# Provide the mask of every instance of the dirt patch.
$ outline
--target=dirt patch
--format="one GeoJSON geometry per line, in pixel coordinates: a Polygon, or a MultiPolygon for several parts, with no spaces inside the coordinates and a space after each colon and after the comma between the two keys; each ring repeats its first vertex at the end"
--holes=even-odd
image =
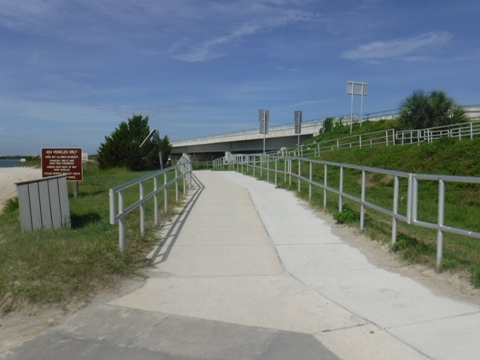
{"type": "Polygon", "coordinates": [[[65,307],[53,306],[44,307],[27,305],[20,308],[15,311],[0,317],[0,352],[7,350],[33,338],[49,328],[60,324],[64,322],[70,314],[83,307],[85,304],[80,303],[76,304],[71,304],[65,307]]]}

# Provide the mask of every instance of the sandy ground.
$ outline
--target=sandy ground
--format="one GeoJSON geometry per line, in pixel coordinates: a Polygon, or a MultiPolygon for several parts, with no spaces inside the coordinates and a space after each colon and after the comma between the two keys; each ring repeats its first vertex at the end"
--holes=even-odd
{"type": "Polygon", "coordinates": [[[4,204],[6,200],[17,196],[16,186],[15,183],[36,179],[38,179],[42,177],[41,169],[37,168],[25,167],[14,167],[12,168],[0,168],[0,212],[2,211],[4,204]]]}
{"type": "MultiPolygon", "coordinates": [[[[416,280],[426,286],[435,294],[470,303],[480,305],[480,289],[476,289],[469,283],[468,274],[455,274],[448,272],[436,274],[434,270],[424,266],[407,264],[396,255],[391,253],[388,246],[372,240],[363,235],[355,228],[337,225],[329,214],[317,213],[317,215],[329,223],[334,233],[340,237],[347,243],[359,249],[369,260],[374,265],[416,280]]],[[[48,328],[61,324],[74,312],[89,304],[81,303],[73,303],[63,307],[53,306],[46,308],[26,306],[21,309],[0,318],[0,352],[4,351],[31,339],[48,328]]],[[[26,168],[0,168],[0,207],[6,199],[16,196],[16,188],[14,183],[42,177],[40,169],[26,168]]],[[[126,280],[117,290],[117,292],[127,291],[132,287],[138,287],[138,280],[126,280]]],[[[93,302],[101,302],[102,298],[114,296],[111,291],[99,292],[93,302]]]]}

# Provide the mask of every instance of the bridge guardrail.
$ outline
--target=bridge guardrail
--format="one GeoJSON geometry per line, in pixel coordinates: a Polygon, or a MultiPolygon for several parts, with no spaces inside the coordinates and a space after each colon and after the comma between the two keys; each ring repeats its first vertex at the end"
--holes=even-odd
{"type": "Polygon", "coordinates": [[[159,215],[158,208],[159,194],[163,191],[165,214],[168,210],[168,186],[175,184],[175,190],[176,202],[179,198],[179,190],[178,181],[183,180],[183,190],[185,195],[187,187],[186,185],[191,186],[191,178],[192,164],[189,159],[182,157],[176,165],[164,169],[117,186],[109,190],[110,225],[115,225],[118,221],[119,227],[119,250],[123,253],[125,249],[125,216],[134,210],[140,208],[140,232],[143,237],[145,234],[145,205],[150,199],[154,198],[154,222],[158,227],[159,221],[159,215]],[[139,186],[139,199],[130,205],[125,204],[125,198],[124,194],[126,190],[137,185],[139,186]],[[145,195],[145,184],[148,182],[153,183],[153,190],[145,195]],[[175,172],[174,178],[168,181],[168,173],[175,172]],[[163,184],[159,186],[159,178],[163,177],[163,184]],[[118,197],[118,202],[115,198],[118,197]]]}

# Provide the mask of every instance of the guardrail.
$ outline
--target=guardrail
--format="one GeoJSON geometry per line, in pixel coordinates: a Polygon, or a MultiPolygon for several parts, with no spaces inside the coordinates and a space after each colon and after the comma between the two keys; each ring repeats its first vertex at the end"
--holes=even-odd
{"type": "Polygon", "coordinates": [[[397,131],[395,134],[395,138],[400,145],[425,142],[429,143],[440,138],[445,137],[458,138],[459,140],[467,138],[472,139],[476,136],[480,135],[480,120],[469,122],[422,129],[397,131]]]}
{"type": "Polygon", "coordinates": [[[327,200],[331,194],[338,196],[338,209],[342,212],[344,199],[348,199],[360,205],[360,231],[365,229],[365,213],[367,208],[373,209],[392,218],[392,224],[391,243],[395,244],[397,237],[397,222],[401,221],[411,225],[437,230],[436,271],[441,272],[443,252],[443,243],[444,233],[451,233],[480,239],[480,232],[468,229],[445,225],[445,183],[449,182],[456,183],[480,184],[480,177],[449,176],[445,175],[418,174],[333,162],[297,157],[284,157],[266,155],[239,155],[232,167],[243,174],[245,167],[248,173],[252,169],[254,178],[257,170],[262,178],[265,171],[269,182],[272,171],[274,175],[273,182],[277,185],[279,175],[284,175],[284,183],[292,184],[292,178],[296,178],[298,183],[298,190],[301,191],[301,182],[308,183],[308,199],[312,200],[312,187],[317,187],[323,190],[323,207],[327,208],[327,200]],[[393,177],[392,207],[388,208],[367,200],[367,180],[369,174],[378,174],[387,175],[393,177]],[[420,181],[436,181],[438,185],[438,210],[436,222],[420,220],[425,215],[418,212],[421,201],[418,190],[420,181]],[[344,173],[346,169],[352,169],[361,172],[361,183],[360,196],[347,192],[344,187],[344,173]],[[402,179],[408,183],[406,194],[406,203],[402,213],[399,208],[400,200],[404,200],[400,195],[400,183],[402,179]],[[336,173],[339,178],[338,187],[332,186],[331,168],[337,168],[336,173]],[[320,175],[313,171],[314,166],[323,168],[320,175]],[[296,161],[297,168],[293,169],[296,161]],[[308,171],[301,171],[307,167],[308,171]]]}
{"type": "MultiPolygon", "coordinates": [[[[480,120],[474,120],[469,122],[430,128],[398,131],[391,129],[355,135],[329,140],[300,145],[289,148],[285,148],[268,154],[284,157],[292,156],[307,157],[319,157],[321,153],[348,148],[357,148],[377,146],[388,146],[418,144],[424,142],[431,142],[442,137],[458,138],[459,140],[468,138],[471,139],[480,135],[480,120]]],[[[227,162],[233,161],[230,159],[223,160],[227,162]]]]}
{"type": "Polygon", "coordinates": [[[125,249],[125,216],[139,207],[140,213],[140,232],[143,237],[145,234],[145,206],[146,202],[153,198],[154,202],[154,221],[155,225],[159,225],[159,195],[163,190],[164,206],[164,210],[166,214],[168,210],[168,186],[175,184],[175,197],[177,202],[179,199],[179,181],[183,180],[183,192],[186,193],[187,185],[191,187],[191,177],[192,165],[189,159],[182,157],[176,165],[170,167],[139,178],[117,186],[109,190],[110,225],[115,225],[118,221],[119,227],[119,250],[123,253],[125,249]],[[130,205],[125,204],[125,191],[138,184],[139,199],[130,205]],[[147,194],[144,194],[147,182],[151,187],[153,184],[153,190],[147,194]],[[174,179],[168,180],[168,174],[174,172],[174,179]],[[161,178],[163,178],[163,184],[160,185],[161,178]]]}

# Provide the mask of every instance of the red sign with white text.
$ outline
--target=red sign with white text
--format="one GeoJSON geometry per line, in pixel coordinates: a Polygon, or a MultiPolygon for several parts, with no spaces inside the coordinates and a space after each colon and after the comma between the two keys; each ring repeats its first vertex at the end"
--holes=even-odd
{"type": "Polygon", "coordinates": [[[67,174],[67,181],[83,181],[82,148],[42,148],[42,177],[46,177],[67,174]]]}

